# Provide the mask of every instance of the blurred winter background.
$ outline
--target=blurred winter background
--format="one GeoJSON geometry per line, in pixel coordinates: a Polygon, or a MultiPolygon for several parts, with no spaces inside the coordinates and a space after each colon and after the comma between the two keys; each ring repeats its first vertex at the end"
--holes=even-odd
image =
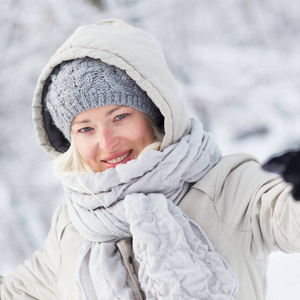
{"type": "MultiPolygon", "coordinates": [[[[0,179],[0,274],[6,275],[31,255],[33,251],[41,246],[47,234],[54,209],[64,199],[60,184],[48,167],[50,160],[37,145],[31,119],[31,100],[37,79],[42,68],[60,44],[80,25],[94,22],[107,17],[121,18],[150,32],[159,40],[166,54],[168,64],[177,80],[187,106],[193,114],[201,118],[207,130],[213,132],[224,154],[235,152],[247,152],[253,154],[263,161],[273,154],[300,146],[300,2],[296,0],[266,0],[262,1],[248,0],[107,0],[1,0],[0,21],[0,179]]],[[[276,253],[271,256],[269,272],[269,285],[268,300],[299,299],[300,291],[300,254],[287,255],[276,253]]]]}

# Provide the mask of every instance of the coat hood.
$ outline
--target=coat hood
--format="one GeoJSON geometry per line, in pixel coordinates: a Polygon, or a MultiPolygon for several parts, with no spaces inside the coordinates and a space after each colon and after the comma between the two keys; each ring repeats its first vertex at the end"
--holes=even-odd
{"type": "Polygon", "coordinates": [[[43,150],[53,157],[57,157],[61,153],[67,150],[68,146],[68,142],[57,128],[53,124],[49,113],[45,108],[43,102],[43,93],[47,93],[47,79],[55,67],[64,61],[85,57],[90,57],[95,59],[99,59],[108,64],[113,65],[123,70],[146,92],[153,102],[159,109],[164,118],[164,124],[165,136],[162,142],[161,149],[176,142],[190,131],[190,119],[186,110],[181,101],[176,83],[166,64],[163,52],[160,46],[152,35],[140,29],[127,24],[119,20],[110,19],[101,21],[94,24],[79,27],[63,45],[57,50],[43,70],[38,80],[37,86],[35,90],[33,102],[33,121],[39,143],[43,150]]]}

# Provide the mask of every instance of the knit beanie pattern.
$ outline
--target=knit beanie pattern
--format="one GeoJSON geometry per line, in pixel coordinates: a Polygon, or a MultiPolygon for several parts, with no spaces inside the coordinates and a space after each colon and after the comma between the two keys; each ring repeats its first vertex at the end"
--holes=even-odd
{"type": "Polygon", "coordinates": [[[96,59],[86,57],[64,62],[56,67],[50,76],[50,81],[45,98],[46,106],[52,118],[53,122],[69,141],[71,140],[71,124],[74,118],[80,113],[89,109],[114,104],[124,106],[128,106],[140,111],[149,117],[160,128],[163,123],[163,117],[159,110],[145,92],[137,85],[135,81],[128,76],[125,71],[96,59]]]}

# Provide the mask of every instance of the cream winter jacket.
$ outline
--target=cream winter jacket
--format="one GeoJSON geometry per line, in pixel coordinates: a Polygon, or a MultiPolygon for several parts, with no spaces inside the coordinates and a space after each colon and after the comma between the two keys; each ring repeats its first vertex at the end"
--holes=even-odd
{"type": "MultiPolygon", "coordinates": [[[[242,154],[236,154],[224,158],[199,181],[195,184],[181,201],[179,205],[187,215],[200,225],[210,239],[215,248],[227,261],[233,269],[239,281],[239,290],[236,298],[240,300],[258,300],[266,298],[266,273],[268,256],[271,251],[280,250],[290,253],[300,250],[300,204],[290,197],[290,187],[280,179],[262,171],[259,164],[252,157],[242,154]]],[[[66,141],[49,122],[47,112],[43,110],[42,95],[46,80],[55,66],[63,61],[86,56],[96,58],[125,70],[150,97],[164,116],[166,134],[162,144],[163,148],[177,141],[190,130],[190,119],[181,103],[175,82],[166,66],[161,49],[153,38],[143,31],[116,20],[110,20],[79,28],[58,50],[44,69],[38,82],[33,103],[33,117],[38,139],[43,149],[53,157],[57,157],[66,145],[66,141]]],[[[78,254],[83,239],[70,222],[65,203],[55,211],[49,234],[43,247],[13,273],[3,279],[0,288],[0,299],[77,299],[74,281],[74,277],[78,254]]],[[[137,273],[138,266],[134,258],[130,238],[117,242],[127,273],[127,283],[134,291],[135,299],[143,299],[144,297],[139,285],[137,273]]]]}

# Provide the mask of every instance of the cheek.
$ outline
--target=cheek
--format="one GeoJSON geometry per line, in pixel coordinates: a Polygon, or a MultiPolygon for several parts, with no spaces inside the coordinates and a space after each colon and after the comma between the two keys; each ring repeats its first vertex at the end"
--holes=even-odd
{"type": "Polygon", "coordinates": [[[136,144],[143,147],[147,145],[153,141],[153,136],[154,136],[152,128],[147,124],[149,123],[144,123],[137,127],[136,128],[134,133],[132,133],[132,137],[136,137],[135,140],[136,144]]]}
{"type": "Polygon", "coordinates": [[[75,144],[79,153],[84,160],[90,160],[95,156],[96,152],[96,151],[95,147],[91,144],[86,142],[79,139],[74,139],[75,144]]]}

